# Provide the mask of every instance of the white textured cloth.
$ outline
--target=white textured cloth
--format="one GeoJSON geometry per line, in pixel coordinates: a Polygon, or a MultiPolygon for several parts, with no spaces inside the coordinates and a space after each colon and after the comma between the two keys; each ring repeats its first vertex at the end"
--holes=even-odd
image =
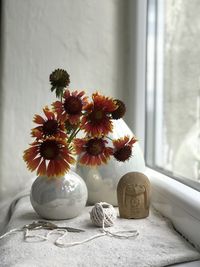
{"type": "MultiPolygon", "coordinates": [[[[200,258],[200,254],[174,230],[170,222],[156,212],[152,210],[148,218],[137,220],[132,220],[117,218],[114,226],[108,229],[112,231],[127,230],[138,230],[140,235],[135,238],[125,239],[119,239],[112,237],[104,236],[87,243],[78,246],[66,248],[62,248],[56,247],[53,243],[59,236],[51,236],[50,241],[34,242],[24,242],[22,232],[16,233],[0,241],[0,267],[44,267],[48,266],[55,267],[88,267],[92,266],[111,267],[115,266],[132,267],[159,267],[181,262],[196,260],[200,258]]],[[[93,207],[86,207],[80,216],[73,219],[56,222],[59,225],[69,226],[86,230],[82,233],[70,233],[66,237],[66,242],[73,242],[83,240],[99,233],[100,229],[91,224],[89,212],[93,207]]],[[[20,227],[39,219],[39,218],[33,210],[30,204],[29,197],[22,197],[16,204],[9,222],[7,230],[20,227]]],[[[37,233],[44,234],[48,230],[37,230],[37,233]]]]}

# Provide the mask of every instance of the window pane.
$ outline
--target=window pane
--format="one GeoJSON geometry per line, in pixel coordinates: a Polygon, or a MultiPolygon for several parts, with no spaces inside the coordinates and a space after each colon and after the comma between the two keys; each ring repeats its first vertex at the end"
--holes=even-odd
{"type": "MultiPolygon", "coordinates": [[[[151,164],[159,167],[172,173],[176,176],[182,176],[196,181],[200,181],[200,44],[200,0],[194,0],[190,1],[184,0],[169,0],[165,1],[149,1],[148,37],[147,82],[148,93],[147,98],[153,95],[149,92],[154,90],[152,105],[154,117],[154,133],[151,130],[151,135],[154,134],[153,142],[152,155],[153,159],[151,164]],[[150,44],[150,39],[154,39],[154,54],[150,44]],[[152,28],[153,22],[155,26],[154,35],[150,29],[150,23],[152,28]],[[152,72],[152,64],[154,70],[152,72]],[[152,86],[152,79],[154,82],[152,86]]],[[[147,112],[151,112],[149,108],[147,112]]],[[[147,129],[150,129],[150,124],[147,129]]]]}

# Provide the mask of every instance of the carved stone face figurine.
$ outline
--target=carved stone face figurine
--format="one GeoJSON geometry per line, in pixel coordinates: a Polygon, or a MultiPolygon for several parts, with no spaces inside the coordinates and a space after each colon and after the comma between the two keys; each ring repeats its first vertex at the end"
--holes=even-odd
{"type": "Polygon", "coordinates": [[[126,174],[120,179],[120,180],[117,187],[117,194],[119,210],[120,217],[125,218],[131,219],[132,218],[144,218],[148,216],[149,215],[150,193],[150,183],[148,179],[144,174],[137,172],[130,172],[126,174]]]}

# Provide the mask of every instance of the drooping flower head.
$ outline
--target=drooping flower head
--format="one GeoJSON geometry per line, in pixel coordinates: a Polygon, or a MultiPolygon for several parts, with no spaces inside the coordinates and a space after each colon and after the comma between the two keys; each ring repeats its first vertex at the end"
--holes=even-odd
{"type": "Polygon", "coordinates": [[[31,171],[37,170],[37,175],[43,175],[51,177],[56,176],[61,176],[65,174],[69,169],[71,163],[72,165],[75,161],[70,152],[67,145],[66,141],[62,139],[51,137],[52,138],[47,138],[43,140],[38,140],[32,143],[30,148],[24,151],[23,158],[27,165],[27,168],[31,171]]]}
{"type": "Polygon", "coordinates": [[[99,94],[98,92],[97,92],[92,95],[92,98],[93,102],[89,103],[85,108],[86,113],[84,115],[82,119],[82,127],[88,135],[99,137],[103,136],[101,135],[106,135],[111,132],[113,127],[111,119],[111,114],[117,107],[112,98],[109,98],[99,94]]]}
{"type": "Polygon", "coordinates": [[[114,101],[117,106],[117,108],[113,111],[111,115],[112,115],[112,119],[116,119],[115,120],[122,118],[125,114],[126,110],[126,106],[125,105],[121,100],[117,99],[114,100],[114,101]]]}
{"type": "Polygon", "coordinates": [[[58,119],[54,112],[53,112],[46,106],[43,110],[44,113],[46,118],[44,118],[39,115],[35,115],[34,118],[33,122],[34,122],[40,126],[38,126],[32,129],[31,133],[32,137],[36,137],[38,139],[54,136],[55,137],[62,138],[66,138],[67,136],[65,132],[65,127],[63,122],[59,120],[58,119]]]}
{"type": "Polygon", "coordinates": [[[126,136],[124,137],[123,137],[113,141],[114,148],[114,152],[113,155],[118,161],[122,161],[123,162],[127,160],[131,157],[132,153],[132,148],[133,144],[138,140],[134,137],[130,138],[131,137],[126,136]]]}
{"type": "Polygon", "coordinates": [[[52,85],[51,90],[52,91],[56,90],[56,96],[59,97],[63,94],[63,89],[68,86],[70,82],[70,77],[66,70],[61,69],[57,69],[51,73],[49,78],[51,85],[52,85]]]}
{"type": "Polygon", "coordinates": [[[53,105],[55,111],[62,120],[64,121],[68,120],[71,124],[77,124],[79,121],[82,114],[82,111],[88,102],[87,101],[87,97],[84,96],[86,92],[82,91],[81,92],[75,91],[71,93],[70,92],[69,90],[66,90],[63,96],[64,98],[64,102],[58,101],[54,102],[53,105]]]}
{"type": "Polygon", "coordinates": [[[107,141],[102,138],[98,138],[94,137],[96,138],[88,138],[78,139],[78,138],[74,140],[74,144],[75,150],[77,154],[80,154],[80,158],[79,162],[86,165],[95,166],[100,165],[107,162],[112,154],[113,154],[113,150],[111,147],[105,146],[107,145],[107,141]]]}

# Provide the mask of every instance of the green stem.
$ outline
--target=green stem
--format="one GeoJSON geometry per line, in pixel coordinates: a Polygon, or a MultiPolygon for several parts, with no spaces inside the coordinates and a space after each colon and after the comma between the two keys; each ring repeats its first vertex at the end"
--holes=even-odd
{"type": "Polygon", "coordinates": [[[112,141],[113,141],[113,139],[107,136],[105,137],[107,138],[112,141]]]}
{"type": "Polygon", "coordinates": [[[63,96],[63,92],[62,90],[61,97],[61,101],[62,103],[63,96]]]}
{"type": "Polygon", "coordinates": [[[81,129],[82,128],[78,128],[77,131],[74,132],[72,140],[74,137],[76,137],[76,136],[81,129]]]}
{"type": "Polygon", "coordinates": [[[70,144],[73,138],[74,132],[75,134],[76,128],[71,134],[69,137],[67,142],[70,144]]]}
{"type": "Polygon", "coordinates": [[[72,133],[69,138],[67,142],[70,144],[71,142],[81,129],[81,128],[76,129],[78,128],[76,128],[72,133]]]}
{"type": "Polygon", "coordinates": [[[68,147],[71,152],[73,149],[73,148],[70,144],[68,147]]]}

